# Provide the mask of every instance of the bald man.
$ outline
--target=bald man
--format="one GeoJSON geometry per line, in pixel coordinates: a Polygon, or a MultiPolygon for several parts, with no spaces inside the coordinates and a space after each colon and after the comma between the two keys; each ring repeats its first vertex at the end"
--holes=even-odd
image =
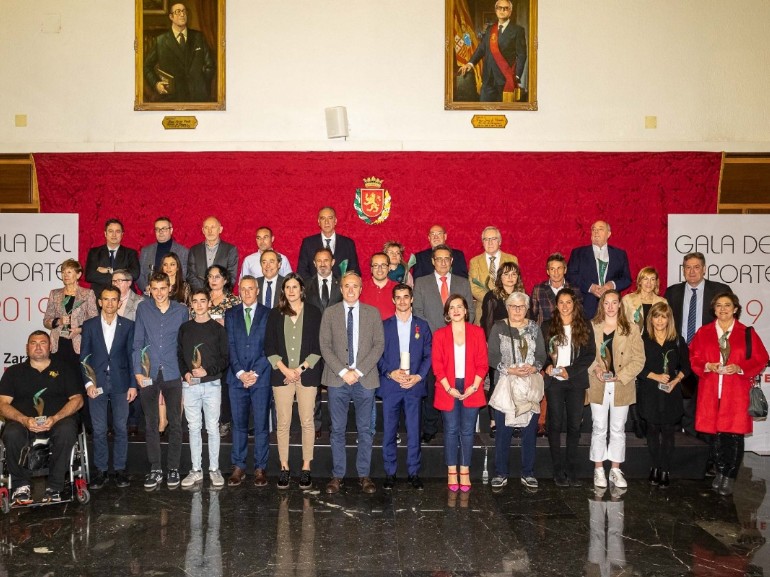
{"type": "Polygon", "coordinates": [[[208,268],[214,264],[222,266],[227,269],[231,279],[237,278],[238,258],[238,249],[233,245],[221,240],[221,234],[224,228],[216,217],[210,216],[204,220],[202,230],[205,240],[201,243],[194,245],[190,250],[188,256],[186,279],[193,291],[201,289],[206,287],[205,273],[208,268]]]}

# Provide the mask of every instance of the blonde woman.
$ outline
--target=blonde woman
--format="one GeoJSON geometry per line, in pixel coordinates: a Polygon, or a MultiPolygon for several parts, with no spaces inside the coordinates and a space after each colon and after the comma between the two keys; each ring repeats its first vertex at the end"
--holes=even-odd
{"type": "Polygon", "coordinates": [[[651,306],[659,302],[666,302],[665,298],[659,296],[659,276],[657,270],[653,267],[649,266],[641,269],[638,274],[636,280],[636,291],[626,294],[622,299],[622,303],[623,309],[626,319],[636,324],[639,329],[640,333],[644,333],[645,321],[649,313],[651,306]]]}

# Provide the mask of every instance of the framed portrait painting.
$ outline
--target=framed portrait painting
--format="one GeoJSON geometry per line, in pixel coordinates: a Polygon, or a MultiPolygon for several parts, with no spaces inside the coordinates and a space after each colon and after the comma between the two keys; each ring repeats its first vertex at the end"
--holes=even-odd
{"type": "Polygon", "coordinates": [[[445,110],[537,110],[537,0],[445,0],[445,110]]]}
{"type": "Polygon", "coordinates": [[[136,25],[135,46],[135,110],[225,110],[225,0],[186,0],[180,3],[173,0],[135,0],[136,25]]]}

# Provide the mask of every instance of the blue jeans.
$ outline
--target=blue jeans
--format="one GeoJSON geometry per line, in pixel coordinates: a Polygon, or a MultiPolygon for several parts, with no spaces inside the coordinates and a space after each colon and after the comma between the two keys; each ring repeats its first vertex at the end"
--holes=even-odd
{"type": "MultiPolygon", "coordinates": [[[[231,459],[234,466],[245,469],[248,444],[248,432],[249,414],[252,413],[254,428],[254,469],[266,469],[268,461],[269,437],[268,425],[272,390],[268,378],[265,385],[256,385],[246,388],[240,382],[229,386],[232,416],[232,446],[231,459]]],[[[259,377],[264,379],[264,374],[259,377]]]]}
{"type": "MultiPolygon", "coordinates": [[[[465,467],[470,467],[473,444],[473,438],[479,411],[479,407],[465,407],[461,401],[454,399],[454,408],[449,411],[442,411],[444,430],[445,460],[448,467],[454,467],[458,465],[465,467]]],[[[456,387],[461,393],[464,389],[464,379],[456,379],[456,387]]]]}
{"type": "Polygon", "coordinates": [[[202,439],[201,435],[202,423],[202,413],[206,424],[209,461],[209,470],[219,470],[219,457],[220,439],[218,425],[220,413],[221,397],[221,381],[217,379],[195,385],[189,385],[183,381],[183,400],[186,418],[188,423],[192,470],[198,471],[202,470],[202,439]]]}
{"type": "MultiPolygon", "coordinates": [[[[509,454],[514,428],[505,425],[505,413],[495,410],[494,414],[497,430],[495,441],[495,470],[497,475],[505,478],[509,477],[509,454]]],[[[521,477],[534,477],[534,469],[536,450],[536,442],[539,414],[532,413],[528,426],[521,428],[521,477]]]]}
{"type": "Polygon", "coordinates": [[[349,406],[351,399],[354,404],[358,437],[356,465],[358,477],[369,477],[370,471],[372,444],[372,434],[370,429],[372,406],[374,402],[375,389],[365,389],[360,382],[353,385],[344,385],[337,387],[328,387],[328,406],[331,417],[331,431],[330,440],[333,462],[332,476],[336,478],[344,478],[346,470],[346,449],[345,436],[349,406]]]}
{"type": "MultiPolygon", "coordinates": [[[[105,392],[93,399],[89,397],[88,400],[93,430],[94,464],[97,469],[104,472],[109,471],[109,448],[107,435],[108,429],[108,403],[111,407],[114,436],[113,457],[113,469],[117,471],[124,471],[126,466],[128,443],[127,426],[129,407],[125,392],[119,392],[105,392]]],[[[135,399],[134,403],[139,403],[139,399],[135,399]]]]}

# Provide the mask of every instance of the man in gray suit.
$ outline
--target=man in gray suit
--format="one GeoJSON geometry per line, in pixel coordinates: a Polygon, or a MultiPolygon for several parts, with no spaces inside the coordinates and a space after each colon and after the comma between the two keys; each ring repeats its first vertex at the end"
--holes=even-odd
{"type": "MultiPolygon", "coordinates": [[[[420,277],[415,280],[413,312],[415,316],[424,319],[428,322],[432,333],[446,325],[443,311],[445,302],[450,294],[456,293],[464,297],[469,305],[470,322],[474,321],[474,309],[471,305],[472,299],[470,284],[468,279],[451,273],[453,258],[452,248],[444,244],[439,244],[432,249],[432,262],[434,269],[434,274],[420,277]]],[[[435,386],[435,376],[431,369],[426,381],[427,395],[423,400],[423,442],[430,443],[438,431],[439,413],[433,406],[435,386]]]]}
{"type": "Polygon", "coordinates": [[[136,280],[139,288],[142,293],[146,291],[150,277],[154,271],[160,271],[162,259],[169,253],[173,252],[178,256],[182,266],[182,278],[186,277],[189,249],[173,240],[173,226],[169,217],[161,216],[154,221],[154,230],[157,242],[141,248],[140,257],[140,274],[136,280]]]}
{"type": "Polygon", "coordinates": [[[233,245],[220,239],[223,227],[216,217],[208,217],[203,223],[202,231],[206,241],[195,245],[190,249],[188,257],[186,279],[192,290],[200,290],[206,286],[205,274],[208,268],[215,264],[220,265],[226,268],[231,279],[237,279],[238,255],[238,249],[233,245]]]}
{"type": "Polygon", "coordinates": [[[281,258],[276,251],[269,249],[262,252],[260,264],[263,275],[257,279],[260,303],[269,309],[276,308],[278,304],[278,298],[284,281],[284,277],[278,274],[281,261],[281,258]]]}
{"type": "Polygon", "coordinates": [[[362,280],[358,274],[352,271],[346,273],[341,279],[343,302],[329,307],[323,315],[320,330],[320,346],[325,365],[321,382],[328,387],[329,405],[332,427],[330,440],[333,462],[332,478],[326,487],[326,493],[337,493],[343,485],[346,469],[346,450],[345,435],[350,400],[354,402],[358,437],[356,467],[362,492],[369,494],[376,492],[376,486],[369,476],[372,450],[371,416],[375,393],[375,389],[379,387],[377,364],[384,350],[384,333],[379,311],[374,307],[361,303],[359,299],[362,289],[362,280]]]}

